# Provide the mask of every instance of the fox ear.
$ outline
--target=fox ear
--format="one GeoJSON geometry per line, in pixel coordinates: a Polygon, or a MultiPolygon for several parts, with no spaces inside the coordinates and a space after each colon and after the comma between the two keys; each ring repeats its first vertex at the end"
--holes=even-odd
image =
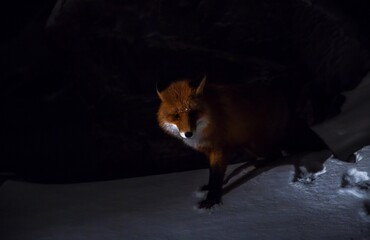
{"type": "Polygon", "coordinates": [[[158,81],[156,84],[156,90],[157,94],[161,101],[163,101],[163,97],[159,90],[158,89],[158,81]]]}
{"type": "Polygon", "coordinates": [[[199,85],[196,90],[196,95],[201,95],[203,94],[203,90],[206,82],[206,77],[207,79],[206,74],[201,81],[199,85]]]}

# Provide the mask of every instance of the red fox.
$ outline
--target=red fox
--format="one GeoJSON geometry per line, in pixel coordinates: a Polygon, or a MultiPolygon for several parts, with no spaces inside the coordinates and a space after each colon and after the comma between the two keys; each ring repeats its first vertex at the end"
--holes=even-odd
{"type": "Polygon", "coordinates": [[[209,182],[206,186],[208,193],[206,199],[199,203],[199,208],[209,208],[221,202],[223,180],[228,161],[235,150],[246,149],[256,157],[269,158],[279,158],[283,145],[289,132],[289,126],[291,118],[289,108],[284,96],[264,86],[252,84],[233,86],[206,85],[206,77],[204,77],[198,86],[192,87],[189,80],[181,80],[171,84],[161,92],[157,89],[157,93],[161,101],[157,116],[160,127],[169,134],[181,140],[189,146],[207,155],[209,159],[210,169],[209,182]]]}

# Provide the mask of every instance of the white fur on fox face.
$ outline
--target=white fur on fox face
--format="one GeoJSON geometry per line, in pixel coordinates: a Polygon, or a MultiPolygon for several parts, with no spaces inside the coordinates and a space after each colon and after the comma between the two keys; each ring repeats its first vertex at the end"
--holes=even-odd
{"type": "Polygon", "coordinates": [[[178,128],[176,124],[171,123],[167,122],[164,122],[162,126],[164,129],[165,130],[172,134],[173,135],[178,136],[179,134],[181,135],[178,128]]]}
{"type": "Polygon", "coordinates": [[[179,132],[181,137],[185,139],[186,138],[188,137],[186,137],[184,132],[179,132]]]}
{"type": "Polygon", "coordinates": [[[197,125],[192,137],[188,138],[186,137],[184,132],[180,132],[176,124],[171,123],[167,122],[164,122],[162,126],[165,130],[176,137],[181,137],[184,143],[191,147],[196,148],[203,145],[207,144],[203,139],[203,130],[208,126],[208,122],[206,118],[202,118],[197,121],[196,125],[197,125]]]}
{"type": "Polygon", "coordinates": [[[164,126],[162,127],[170,133],[176,136],[180,135],[182,138],[186,139],[187,137],[185,136],[185,132],[180,132],[176,124],[167,122],[166,122],[162,125],[164,126]]]}

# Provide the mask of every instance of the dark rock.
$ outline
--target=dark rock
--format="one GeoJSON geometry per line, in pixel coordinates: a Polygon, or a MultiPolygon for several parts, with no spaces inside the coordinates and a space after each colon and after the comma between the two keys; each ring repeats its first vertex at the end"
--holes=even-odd
{"type": "Polygon", "coordinates": [[[1,46],[4,66],[1,94],[2,132],[2,159],[7,159],[0,166],[8,171],[16,171],[21,176],[42,181],[46,179],[60,182],[118,178],[185,170],[207,166],[204,157],[164,134],[157,126],[156,113],[159,102],[155,94],[156,82],[169,82],[181,77],[200,78],[206,73],[210,82],[236,83],[262,81],[284,91],[299,114],[312,124],[317,123],[337,114],[345,100],[341,93],[356,87],[369,68],[366,52],[368,46],[364,45],[368,36],[351,30],[367,25],[353,15],[354,10],[347,14],[345,4],[328,1],[271,0],[235,1],[189,0],[126,1],[108,0],[59,0],[51,13],[46,6],[41,18],[37,18],[27,27],[21,29],[19,36],[1,46]]]}

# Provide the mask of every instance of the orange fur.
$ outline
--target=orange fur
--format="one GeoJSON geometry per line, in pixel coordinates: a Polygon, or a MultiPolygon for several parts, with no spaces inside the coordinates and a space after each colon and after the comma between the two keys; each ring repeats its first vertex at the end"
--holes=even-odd
{"type": "Polygon", "coordinates": [[[225,86],[205,85],[204,79],[196,89],[190,86],[189,81],[185,80],[175,82],[162,92],[158,92],[161,102],[157,116],[159,124],[166,132],[178,138],[191,147],[206,154],[210,160],[210,180],[208,185],[209,191],[207,198],[198,206],[208,208],[221,201],[221,195],[222,183],[228,159],[233,151],[240,148],[246,149],[257,157],[263,157],[268,158],[280,151],[280,144],[287,129],[289,113],[284,97],[278,93],[262,86],[254,85],[225,86]]]}

